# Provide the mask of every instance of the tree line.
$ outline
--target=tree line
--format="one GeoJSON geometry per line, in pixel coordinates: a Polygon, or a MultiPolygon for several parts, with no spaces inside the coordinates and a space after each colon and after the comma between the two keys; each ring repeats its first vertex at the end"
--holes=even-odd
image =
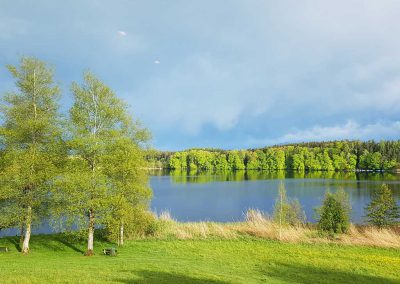
{"type": "Polygon", "coordinates": [[[354,171],[358,170],[381,171],[398,169],[400,166],[400,140],[394,141],[382,141],[378,142],[372,141],[345,141],[322,142],[304,143],[245,150],[232,150],[228,151],[216,149],[192,149],[176,152],[164,152],[153,150],[146,152],[146,158],[154,168],[161,168],[194,171],[216,171],[239,170],[284,170],[307,171],[354,171]]]}
{"type": "Polygon", "coordinates": [[[70,84],[74,102],[67,116],[63,116],[60,111],[60,86],[54,80],[54,71],[45,63],[35,58],[22,58],[18,66],[6,66],[15,80],[15,89],[3,95],[0,107],[1,118],[0,135],[0,228],[21,228],[21,251],[28,254],[32,226],[45,219],[63,228],[76,227],[87,230],[87,255],[93,255],[94,231],[99,228],[104,229],[122,244],[125,231],[135,225],[135,219],[144,214],[151,196],[143,151],[145,143],[149,140],[149,132],[129,115],[127,104],[117,97],[113,91],[90,72],[84,73],[83,82],[70,84]]]}

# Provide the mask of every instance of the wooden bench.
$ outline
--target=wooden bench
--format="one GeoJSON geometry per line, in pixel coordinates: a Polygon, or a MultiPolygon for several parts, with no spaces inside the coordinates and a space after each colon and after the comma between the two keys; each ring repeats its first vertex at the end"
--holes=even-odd
{"type": "Polygon", "coordinates": [[[103,248],[103,253],[104,255],[115,256],[117,255],[117,250],[114,248],[105,248],[104,250],[103,248]]]}
{"type": "Polygon", "coordinates": [[[0,252],[8,252],[11,250],[7,247],[0,247],[0,252]]]}

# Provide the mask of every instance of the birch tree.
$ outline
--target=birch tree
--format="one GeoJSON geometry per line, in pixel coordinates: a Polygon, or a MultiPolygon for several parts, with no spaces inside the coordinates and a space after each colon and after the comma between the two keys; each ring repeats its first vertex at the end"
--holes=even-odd
{"type": "Polygon", "coordinates": [[[8,69],[16,81],[17,91],[5,94],[2,99],[1,111],[3,123],[1,127],[0,132],[3,155],[2,170],[0,176],[1,181],[0,208],[1,222],[0,226],[13,227],[19,226],[23,235],[22,253],[28,254],[32,224],[45,215],[49,196],[49,190],[54,177],[59,171],[63,153],[60,126],[60,117],[58,112],[59,86],[54,83],[52,70],[45,63],[33,58],[22,58],[19,66],[8,66],[8,69]]]}
{"type": "Polygon", "coordinates": [[[305,223],[306,217],[304,212],[300,203],[297,199],[288,200],[284,183],[281,181],[279,185],[278,197],[274,206],[273,217],[275,223],[279,224],[279,239],[282,240],[282,228],[289,225],[293,226],[297,226],[305,223]]]}
{"type": "Polygon", "coordinates": [[[139,140],[144,140],[145,132],[138,130],[137,124],[133,123],[131,118],[128,114],[126,104],[116,96],[112,90],[90,73],[85,73],[83,85],[72,83],[72,92],[74,96],[74,103],[70,111],[71,130],[69,143],[71,151],[68,169],[65,174],[60,189],[57,193],[59,202],[65,204],[61,208],[65,209],[65,219],[71,219],[75,224],[87,226],[87,248],[86,255],[93,255],[94,233],[97,226],[105,226],[111,215],[115,213],[116,199],[115,185],[117,179],[111,180],[110,170],[115,168],[114,164],[120,161],[109,158],[111,149],[121,137],[129,137],[139,140]]]}
{"type": "Polygon", "coordinates": [[[108,179],[111,184],[112,212],[108,224],[108,230],[111,235],[116,236],[118,245],[124,245],[124,233],[128,228],[128,232],[132,232],[132,225],[140,221],[139,216],[147,209],[149,200],[151,196],[151,191],[148,185],[148,175],[145,167],[144,154],[140,146],[143,139],[140,139],[127,135],[118,138],[114,142],[109,144],[106,157],[107,165],[106,172],[108,179]]]}

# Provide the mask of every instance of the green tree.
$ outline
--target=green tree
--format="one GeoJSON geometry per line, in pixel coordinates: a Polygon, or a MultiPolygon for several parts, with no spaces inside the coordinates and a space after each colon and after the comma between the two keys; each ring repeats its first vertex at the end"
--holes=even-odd
{"type": "Polygon", "coordinates": [[[169,162],[169,168],[172,169],[176,169],[180,170],[188,168],[187,167],[187,153],[185,152],[176,152],[170,157],[169,162]]]}
{"type": "Polygon", "coordinates": [[[0,222],[4,222],[0,226],[21,226],[22,251],[25,254],[29,252],[29,247],[32,224],[46,214],[50,188],[54,178],[59,172],[63,158],[60,124],[61,120],[58,112],[59,86],[53,82],[53,71],[45,63],[33,58],[22,58],[19,66],[8,66],[8,69],[16,80],[17,92],[6,94],[3,98],[3,104],[1,110],[3,117],[3,123],[0,133],[4,151],[4,166],[0,175],[2,185],[0,199],[0,222]]]}
{"type": "Polygon", "coordinates": [[[251,170],[257,170],[261,168],[260,166],[260,162],[258,158],[258,156],[256,152],[250,152],[246,154],[246,169],[251,170]]]}
{"type": "Polygon", "coordinates": [[[281,231],[283,226],[291,225],[293,226],[297,225],[304,224],[305,220],[305,214],[298,200],[297,199],[291,200],[293,201],[288,201],[286,194],[286,190],[283,182],[281,182],[279,186],[279,190],[278,197],[274,206],[273,219],[275,223],[279,224],[280,232],[280,239],[281,237],[281,231]]]}
{"type": "Polygon", "coordinates": [[[366,150],[361,156],[360,159],[360,167],[363,169],[374,170],[379,170],[383,169],[384,164],[383,166],[382,154],[378,152],[375,152],[371,153],[366,150]]]}
{"type": "Polygon", "coordinates": [[[322,207],[318,209],[320,216],[320,218],[318,222],[318,226],[320,230],[329,232],[330,234],[337,233],[339,234],[347,232],[350,224],[350,209],[351,211],[350,203],[347,196],[342,189],[338,193],[334,194],[328,192],[325,196],[322,207]]]}
{"type": "Polygon", "coordinates": [[[347,169],[348,167],[346,158],[341,154],[333,154],[332,158],[334,167],[336,170],[340,170],[342,171],[347,169]]]}
{"type": "Polygon", "coordinates": [[[294,199],[290,201],[289,202],[289,210],[287,216],[287,221],[290,225],[295,226],[297,226],[302,225],[306,223],[306,216],[302,206],[301,205],[299,200],[298,199],[294,199]]]}
{"type": "Polygon", "coordinates": [[[257,158],[259,162],[259,165],[260,169],[264,170],[268,170],[269,168],[269,166],[265,152],[261,150],[256,150],[255,153],[257,154],[257,158]]]}
{"type": "MultiPolygon", "coordinates": [[[[117,211],[111,209],[114,205],[116,191],[119,197],[124,196],[124,192],[132,181],[128,180],[121,181],[121,185],[116,183],[116,169],[115,160],[109,160],[110,148],[122,143],[125,149],[134,152],[122,137],[131,137],[136,141],[145,140],[147,133],[141,130],[137,123],[133,123],[131,118],[128,114],[126,104],[117,97],[111,89],[90,73],[85,73],[83,85],[72,83],[72,90],[74,97],[74,103],[70,111],[71,132],[69,141],[71,156],[67,170],[60,184],[60,191],[54,194],[59,196],[58,201],[64,204],[65,214],[64,219],[87,228],[88,243],[86,255],[93,255],[94,232],[97,225],[106,225],[111,215],[117,211]]],[[[128,168],[123,174],[132,170],[128,168]]]]}
{"type": "Polygon", "coordinates": [[[236,170],[241,170],[245,169],[244,161],[244,157],[242,157],[242,153],[240,151],[232,150],[234,151],[230,151],[228,155],[228,164],[229,164],[231,169],[236,170]]]}
{"type": "Polygon", "coordinates": [[[395,224],[398,218],[400,218],[400,210],[392,194],[391,189],[386,185],[388,184],[383,184],[379,189],[374,192],[371,201],[366,208],[367,212],[367,219],[368,223],[372,224],[380,228],[390,226],[395,224]]]}
{"type": "Polygon", "coordinates": [[[142,214],[146,214],[145,212],[148,208],[148,202],[151,196],[151,191],[148,185],[148,175],[145,166],[145,162],[143,156],[143,152],[138,142],[128,136],[118,138],[107,146],[104,162],[107,166],[105,170],[110,186],[110,193],[109,191],[112,212],[108,215],[107,227],[109,234],[117,237],[117,242],[120,246],[124,244],[124,232],[132,233],[132,228],[135,228],[140,218],[134,218],[142,214]]]}
{"type": "Polygon", "coordinates": [[[302,171],[306,170],[305,169],[304,158],[302,154],[294,154],[292,157],[292,165],[291,165],[293,170],[302,171]]]}
{"type": "Polygon", "coordinates": [[[216,171],[225,171],[230,170],[230,166],[229,165],[225,154],[223,153],[216,153],[214,157],[213,166],[216,171]]]}
{"type": "Polygon", "coordinates": [[[274,156],[276,161],[276,168],[274,169],[281,170],[285,169],[285,154],[284,150],[280,149],[276,149],[274,152],[274,156]]]}
{"type": "Polygon", "coordinates": [[[317,156],[317,160],[318,159],[321,166],[321,169],[327,171],[333,171],[334,169],[334,167],[331,159],[327,150],[324,150],[323,153],[319,153],[317,156]]]}

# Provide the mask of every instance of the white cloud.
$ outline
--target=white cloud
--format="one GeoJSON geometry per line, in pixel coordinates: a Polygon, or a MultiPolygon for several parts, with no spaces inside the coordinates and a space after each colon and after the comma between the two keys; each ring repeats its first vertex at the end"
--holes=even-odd
{"type": "Polygon", "coordinates": [[[280,137],[269,139],[271,138],[261,139],[250,139],[249,142],[252,145],[270,145],[296,142],[317,141],[325,141],[345,139],[358,139],[362,140],[375,139],[379,140],[383,137],[390,139],[398,139],[400,131],[400,121],[382,122],[378,122],[370,124],[362,125],[354,121],[350,120],[343,125],[325,126],[316,125],[314,127],[303,130],[299,130],[288,133],[280,137]]]}
{"type": "Polygon", "coordinates": [[[163,128],[176,127],[191,135],[195,135],[206,125],[210,125],[222,131],[230,130],[236,126],[242,115],[252,116],[262,113],[269,105],[267,97],[251,91],[253,82],[244,77],[240,79],[240,74],[235,72],[236,68],[227,69],[218,59],[207,54],[199,54],[190,57],[175,66],[166,74],[150,81],[137,92],[146,95],[135,99],[134,105],[144,113],[148,113],[146,120],[151,124],[163,128]],[[231,82],[241,80],[242,86],[239,87],[231,82]],[[149,101],[157,102],[150,104],[149,101]]]}
{"type": "MultiPolygon", "coordinates": [[[[299,139],[332,139],[346,137],[375,136],[392,135],[393,131],[383,131],[390,123],[372,123],[376,121],[399,121],[400,105],[400,40],[398,36],[400,0],[375,0],[299,1],[286,0],[276,1],[232,1],[227,5],[221,2],[205,1],[173,3],[160,9],[155,1],[144,1],[140,4],[127,1],[104,4],[93,1],[80,1],[78,11],[74,0],[56,4],[37,5],[28,9],[23,4],[12,1],[0,9],[0,51],[2,62],[13,63],[17,54],[38,55],[53,63],[66,83],[79,76],[81,68],[91,67],[116,89],[118,94],[131,94],[125,97],[157,136],[160,132],[185,140],[187,134],[199,134],[198,138],[208,138],[224,147],[223,140],[250,135],[261,143],[277,143],[299,139]],[[374,125],[376,131],[367,135],[362,128],[370,129],[374,125]],[[344,119],[349,119],[348,123],[336,125],[344,119]],[[156,68],[151,64],[163,64],[162,68],[156,68]],[[209,130],[210,126],[220,131],[209,130]],[[319,126],[311,127],[317,121],[319,126]]],[[[234,138],[228,144],[245,145],[245,138],[234,138]]]]}

